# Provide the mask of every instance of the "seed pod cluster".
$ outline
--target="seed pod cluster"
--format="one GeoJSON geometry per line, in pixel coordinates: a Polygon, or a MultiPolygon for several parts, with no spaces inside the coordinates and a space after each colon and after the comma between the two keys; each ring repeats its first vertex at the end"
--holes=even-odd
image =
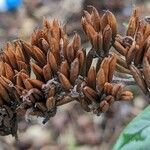
{"type": "Polygon", "coordinates": [[[89,6],[91,9],[92,10],[90,14],[88,11],[84,11],[84,17],[82,17],[81,22],[83,29],[87,36],[92,46],[92,50],[99,55],[99,56],[104,57],[109,54],[109,50],[111,46],[114,42],[117,32],[117,22],[115,17],[113,13],[108,10],[101,16],[95,8],[91,6],[89,6]]]}
{"type": "Polygon", "coordinates": [[[130,20],[129,18],[128,28],[127,26],[126,36],[117,35],[113,46],[119,53],[125,57],[126,58],[121,60],[121,62],[119,57],[118,62],[118,70],[122,72],[132,74],[138,86],[140,87],[144,94],[149,95],[149,84],[150,80],[149,77],[150,71],[149,67],[150,47],[150,20],[149,22],[150,17],[147,16],[147,17],[140,19],[139,9],[137,8],[135,8],[132,13],[130,20]]]}
{"type": "Polygon", "coordinates": [[[87,108],[84,110],[94,111],[92,112],[98,115],[102,113],[102,112],[106,112],[114,101],[123,101],[131,100],[133,97],[132,93],[129,91],[124,90],[124,88],[122,84],[118,83],[110,83],[112,82],[112,78],[115,70],[116,64],[116,56],[112,54],[107,57],[104,58],[101,63],[98,70],[96,72],[96,68],[95,66],[91,66],[87,74],[85,81],[86,82],[82,88],[84,100],[82,98],[82,105],[84,101],[84,108],[87,108]]]}
{"type": "MultiPolygon", "coordinates": [[[[30,115],[44,118],[43,123],[46,123],[49,119],[55,115],[57,111],[57,107],[75,100],[80,103],[84,110],[98,115],[103,112],[106,112],[114,101],[127,101],[133,98],[132,92],[124,90],[123,84],[117,83],[112,83],[113,76],[116,66],[117,59],[115,54],[109,54],[109,50],[116,37],[117,30],[115,17],[111,12],[106,11],[101,18],[97,11],[94,7],[90,7],[93,9],[91,14],[84,10],[84,16],[81,21],[86,34],[92,44],[92,48],[87,54],[85,49],[81,47],[81,38],[76,32],[74,37],[70,40],[58,21],[58,20],[49,21],[44,19],[42,28],[37,30],[32,34],[30,43],[21,40],[17,40],[10,43],[7,43],[0,55],[0,68],[1,66],[0,75],[0,135],[6,135],[11,134],[16,136],[17,126],[17,118],[24,115],[27,120],[30,115]],[[96,62],[93,61],[95,57],[98,58],[96,62]]],[[[145,65],[149,65],[149,59],[146,54],[145,65]]],[[[149,82],[144,83],[149,85],[149,82]]]]}

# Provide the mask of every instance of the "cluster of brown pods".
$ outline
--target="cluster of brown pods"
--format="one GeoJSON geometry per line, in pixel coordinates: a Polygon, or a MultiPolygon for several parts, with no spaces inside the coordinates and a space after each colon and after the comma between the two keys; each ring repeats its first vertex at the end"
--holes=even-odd
{"type": "Polygon", "coordinates": [[[19,39],[15,41],[7,43],[0,55],[0,135],[6,135],[11,134],[16,137],[17,129],[17,121],[20,116],[24,116],[26,117],[30,115],[39,116],[44,118],[43,123],[46,123],[49,119],[55,115],[57,111],[57,107],[72,101],[76,101],[80,103],[83,109],[88,112],[92,112],[97,115],[107,111],[113,102],[122,100],[127,101],[133,99],[133,96],[131,92],[124,89],[124,86],[120,83],[113,83],[113,77],[117,63],[121,67],[120,71],[126,70],[133,75],[137,83],[146,94],[150,85],[149,75],[150,73],[150,43],[150,34],[149,36],[150,28],[149,20],[148,18],[141,20],[139,18],[137,9],[133,11],[125,37],[123,37],[117,33],[117,24],[115,16],[109,11],[106,11],[101,17],[95,8],[91,6],[91,12],[84,11],[84,15],[81,20],[82,27],[92,46],[91,50],[87,51],[81,46],[81,38],[76,32],[72,40],[70,40],[58,21],[58,20],[49,21],[44,19],[42,28],[35,31],[31,36],[31,42],[28,43],[19,39]],[[109,53],[110,49],[112,46],[123,55],[125,59],[116,57],[116,54],[109,53]],[[138,51],[137,55],[143,54],[139,60],[135,60],[137,56],[133,55],[134,51],[138,51]],[[134,67],[136,63],[138,66],[134,67]]]}

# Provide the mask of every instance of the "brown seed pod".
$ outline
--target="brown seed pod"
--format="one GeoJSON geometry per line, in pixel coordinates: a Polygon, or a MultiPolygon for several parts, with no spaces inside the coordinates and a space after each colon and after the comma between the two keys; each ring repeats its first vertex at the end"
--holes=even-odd
{"type": "Polygon", "coordinates": [[[6,63],[4,63],[5,73],[6,78],[7,78],[12,81],[13,81],[14,76],[14,72],[10,65],[6,63]]]}
{"type": "Polygon", "coordinates": [[[133,99],[133,94],[129,91],[123,91],[121,94],[120,100],[127,101],[129,101],[133,99]]]}
{"type": "Polygon", "coordinates": [[[108,78],[108,82],[111,82],[113,77],[114,72],[116,68],[116,55],[111,55],[111,57],[109,59],[109,71],[108,78]]]}
{"type": "Polygon", "coordinates": [[[77,58],[71,63],[70,74],[70,81],[73,85],[75,81],[78,77],[79,73],[79,59],[77,58]]]}
{"type": "Polygon", "coordinates": [[[19,44],[17,43],[16,42],[15,53],[16,61],[21,61],[26,62],[23,52],[19,44]]]}
{"type": "MultiPolygon", "coordinates": [[[[40,45],[41,49],[45,55],[46,55],[50,47],[47,41],[43,38],[39,38],[38,41],[38,45],[40,45]]],[[[33,43],[33,45],[34,45],[34,44],[33,43]]]]}
{"type": "Polygon", "coordinates": [[[110,61],[109,63],[110,60],[110,57],[105,57],[101,63],[101,66],[100,66],[104,71],[105,77],[105,81],[108,82],[109,70],[110,72],[109,67],[110,63],[109,65],[110,61]]]}
{"type": "Polygon", "coordinates": [[[98,97],[97,93],[95,92],[96,91],[91,88],[87,86],[86,85],[83,89],[83,92],[88,99],[92,101],[96,101],[98,97]]]}
{"type": "Polygon", "coordinates": [[[49,52],[47,56],[47,62],[48,62],[50,66],[54,73],[55,72],[56,73],[58,69],[57,61],[56,60],[53,54],[51,53],[53,52],[49,52]]]}
{"type": "Polygon", "coordinates": [[[111,95],[112,95],[117,99],[118,96],[119,98],[120,92],[122,92],[123,86],[122,84],[114,84],[113,87],[111,95]]]}
{"type": "Polygon", "coordinates": [[[87,22],[91,24],[91,16],[89,12],[85,10],[83,10],[84,15],[84,19],[85,18],[87,22]]]}
{"type": "Polygon", "coordinates": [[[112,94],[113,86],[111,83],[106,82],[104,85],[104,93],[107,95],[111,95],[112,94]]]}
{"type": "Polygon", "coordinates": [[[116,71],[121,72],[119,73],[131,74],[130,70],[126,68],[125,67],[118,64],[116,64],[116,71]]]}
{"type": "Polygon", "coordinates": [[[145,94],[149,93],[148,92],[146,84],[143,78],[141,73],[138,69],[138,67],[137,69],[134,65],[130,65],[130,67],[129,67],[132,74],[136,82],[143,92],[145,94]]]}
{"type": "Polygon", "coordinates": [[[110,49],[112,42],[112,28],[111,30],[110,25],[108,25],[104,28],[103,35],[103,50],[105,54],[108,54],[108,50],[110,49]]]}
{"type": "Polygon", "coordinates": [[[32,84],[28,81],[28,79],[24,80],[23,79],[23,83],[26,89],[29,90],[33,88],[32,84]]]}
{"type": "Polygon", "coordinates": [[[73,38],[73,43],[72,41],[74,51],[76,52],[80,49],[81,45],[81,38],[80,37],[76,32],[73,38]]]}
{"type": "Polygon", "coordinates": [[[54,97],[55,93],[56,93],[56,89],[55,85],[51,85],[49,88],[48,92],[47,93],[47,97],[49,98],[50,97],[54,97]]]}
{"type": "Polygon", "coordinates": [[[63,88],[67,91],[73,88],[72,87],[72,86],[70,82],[66,77],[66,76],[59,72],[58,73],[58,77],[61,84],[63,88]]]}
{"type": "Polygon", "coordinates": [[[46,101],[46,106],[48,111],[49,111],[54,108],[55,108],[56,102],[55,98],[53,97],[49,97],[46,101]]]}
{"type": "Polygon", "coordinates": [[[96,84],[100,92],[101,91],[102,91],[105,83],[106,81],[104,70],[101,68],[100,68],[97,74],[96,79],[96,84]]]}
{"type": "Polygon", "coordinates": [[[0,97],[6,102],[10,103],[11,100],[7,91],[0,82],[0,97]]]}
{"type": "Polygon", "coordinates": [[[109,107],[109,103],[105,100],[104,99],[101,103],[100,101],[100,109],[103,113],[104,112],[108,111],[109,107]]]}
{"type": "Polygon", "coordinates": [[[67,59],[70,64],[74,59],[75,57],[75,51],[74,51],[72,43],[68,45],[66,50],[67,54],[66,52],[67,55],[67,59]]]}
{"type": "Polygon", "coordinates": [[[8,59],[9,64],[15,69],[17,68],[17,64],[14,52],[13,51],[8,49],[7,51],[4,51],[5,54],[8,59]]]}
{"type": "Polygon", "coordinates": [[[103,36],[102,32],[99,32],[97,35],[97,43],[98,47],[97,52],[99,56],[102,56],[103,54],[103,36]]]}
{"type": "Polygon", "coordinates": [[[88,72],[87,77],[87,85],[92,88],[95,89],[96,87],[96,68],[93,66],[91,66],[88,72]]]}
{"type": "Polygon", "coordinates": [[[135,32],[137,27],[136,24],[137,19],[135,17],[131,17],[129,21],[129,22],[126,35],[129,36],[134,37],[135,32]]]}
{"type": "Polygon", "coordinates": [[[95,31],[99,32],[101,28],[100,27],[100,17],[98,12],[96,8],[92,6],[88,6],[92,8],[91,19],[92,24],[95,30],[95,31]]]}
{"type": "Polygon", "coordinates": [[[28,80],[31,84],[32,86],[38,89],[41,89],[43,84],[45,84],[41,81],[36,79],[31,79],[29,78],[28,80]]]}
{"type": "Polygon", "coordinates": [[[107,17],[108,23],[110,26],[112,30],[112,39],[114,40],[117,33],[117,22],[115,17],[113,13],[107,10],[106,14],[107,12],[107,17]]]}
{"type": "Polygon", "coordinates": [[[121,55],[126,56],[127,50],[127,49],[122,46],[118,41],[115,41],[113,45],[114,47],[121,55]]]}
{"type": "Polygon", "coordinates": [[[34,57],[37,62],[39,62],[40,65],[43,66],[46,64],[46,59],[45,54],[38,48],[39,47],[33,46],[33,53],[35,57],[34,57]]]}
{"type": "Polygon", "coordinates": [[[63,74],[68,78],[69,78],[69,65],[67,61],[68,60],[65,60],[61,63],[59,71],[63,74]]]}
{"type": "Polygon", "coordinates": [[[115,100],[113,96],[111,95],[109,95],[105,97],[105,99],[109,105],[112,104],[115,100]]]}
{"type": "Polygon", "coordinates": [[[136,54],[135,52],[136,48],[135,50],[136,44],[136,42],[134,40],[130,48],[127,52],[126,57],[126,61],[129,66],[133,60],[134,59],[136,54]]]}
{"type": "Polygon", "coordinates": [[[50,80],[52,77],[52,72],[51,68],[49,64],[46,64],[43,68],[42,72],[43,70],[43,74],[45,81],[46,81],[50,80]]]}
{"type": "Polygon", "coordinates": [[[30,73],[30,69],[28,64],[22,61],[17,61],[18,71],[24,70],[28,72],[29,73],[30,73]]]}
{"type": "Polygon", "coordinates": [[[43,78],[43,72],[42,68],[37,65],[38,64],[32,63],[31,62],[31,66],[34,73],[36,77],[36,79],[41,80],[43,80],[44,76],[43,78]]]}
{"type": "Polygon", "coordinates": [[[85,63],[85,54],[84,50],[78,50],[76,56],[77,59],[78,57],[79,61],[79,65],[80,71],[82,71],[84,63],[85,63]]]}
{"type": "Polygon", "coordinates": [[[0,71],[0,75],[6,76],[4,75],[6,75],[5,70],[5,66],[3,61],[1,61],[0,64],[0,69],[1,67],[0,71]]]}

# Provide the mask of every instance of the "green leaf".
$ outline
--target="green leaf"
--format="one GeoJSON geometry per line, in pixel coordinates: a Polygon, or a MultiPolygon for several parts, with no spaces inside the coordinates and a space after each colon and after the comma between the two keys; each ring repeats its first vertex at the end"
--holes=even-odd
{"type": "Polygon", "coordinates": [[[147,107],[147,108],[134,119],[131,121],[121,134],[119,138],[113,148],[113,150],[150,150],[150,106],[147,107]]]}

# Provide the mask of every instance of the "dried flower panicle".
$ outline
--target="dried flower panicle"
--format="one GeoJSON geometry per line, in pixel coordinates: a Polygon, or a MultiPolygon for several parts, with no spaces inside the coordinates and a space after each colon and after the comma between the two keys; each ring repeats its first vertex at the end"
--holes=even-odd
{"type": "Polygon", "coordinates": [[[116,40],[114,44],[115,49],[122,55],[126,58],[120,62],[120,67],[121,65],[120,71],[123,72],[129,73],[133,75],[133,77],[138,85],[140,87],[144,94],[149,95],[149,84],[150,80],[149,76],[150,72],[149,66],[150,48],[150,17],[147,16],[147,17],[140,19],[140,15],[139,10],[138,8],[135,8],[132,13],[131,18],[130,18],[126,34],[127,35],[122,37],[121,35],[116,36],[116,40]],[[124,65],[125,63],[126,65],[126,66],[124,65]]]}
{"type": "Polygon", "coordinates": [[[24,116],[28,119],[28,115],[40,116],[44,118],[43,123],[46,123],[49,119],[55,115],[57,111],[57,107],[75,100],[80,103],[84,110],[99,115],[104,112],[106,112],[114,101],[120,101],[122,100],[127,101],[133,98],[132,92],[125,90],[122,84],[112,82],[113,76],[116,66],[117,59],[115,54],[109,54],[109,50],[115,38],[117,30],[116,29],[116,21],[114,15],[107,10],[101,19],[96,9],[93,6],[91,15],[85,11],[85,16],[82,20],[83,29],[84,29],[87,36],[91,42],[101,34],[102,40],[100,44],[98,39],[92,43],[93,48],[87,53],[85,49],[81,47],[81,38],[76,32],[72,40],[70,40],[58,21],[55,19],[52,21],[44,20],[42,29],[37,29],[31,36],[31,42],[29,43],[19,40],[7,44],[0,56],[0,64],[1,68],[0,75],[0,124],[0,134],[3,135],[9,134],[16,135],[17,129],[17,118],[20,116],[24,116]],[[110,43],[104,41],[110,37],[110,43]],[[99,55],[93,55],[93,49],[96,53],[99,55]],[[96,56],[97,62],[93,63],[96,56]],[[102,48],[93,46],[102,46],[102,48]],[[108,34],[107,31],[112,33],[108,34]],[[93,37],[94,33],[96,37],[93,37]],[[101,55],[102,52],[105,55],[101,55]]]}

